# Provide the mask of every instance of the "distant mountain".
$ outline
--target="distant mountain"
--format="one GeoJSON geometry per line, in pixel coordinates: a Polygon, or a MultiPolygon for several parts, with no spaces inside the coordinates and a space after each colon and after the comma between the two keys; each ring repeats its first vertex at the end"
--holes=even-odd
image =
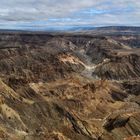
{"type": "Polygon", "coordinates": [[[135,34],[140,34],[140,27],[130,26],[111,26],[101,27],[85,26],[64,26],[60,27],[52,27],[40,28],[42,29],[38,28],[22,29],[18,30],[14,29],[13,30],[7,29],[0,29],[0,32],[3,33],[7,32],[10,33],[23,33],[27,32],[25,33],[38,32],[44,32],[42,33],[49,32],[72,32],[83,33],[83,32],[87,34],[100,34],[104,35],[108,34],[112,35],[121,34],[130,34],[128,35],[135,34]]]}
{"type": "Polygon", "coordinates": [[[103,30],[116,30],[125,31],[129,30],[136,31],[140,31],[140,27],[132,26],[108,26],[106,27],[99,27],[96,29],[103,30]]]}
{"type": "Polygon", "coordinates": [[[140,27],[128,26],[108,26],[106,27],[84,27],[74,28],[70,31],[80,32],[83,33],[83,32],[87,34],[91,34],[102,35],[140,35],[140,27]]]}

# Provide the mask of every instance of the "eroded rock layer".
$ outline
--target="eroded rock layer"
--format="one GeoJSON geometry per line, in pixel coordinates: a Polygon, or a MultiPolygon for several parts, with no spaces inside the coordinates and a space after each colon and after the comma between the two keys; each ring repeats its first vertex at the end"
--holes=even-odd
{"type": "Polygon", "coordinates": [[[5,140],[109,140],[138,139],[140,134],[140,48],[133,48],[130,43],[125,44],[112,36],[106,37],[87,35],[79,35],[65,34],[61,35],[45,34],[6,33],[0,34],[0,139],[5,140]]]}

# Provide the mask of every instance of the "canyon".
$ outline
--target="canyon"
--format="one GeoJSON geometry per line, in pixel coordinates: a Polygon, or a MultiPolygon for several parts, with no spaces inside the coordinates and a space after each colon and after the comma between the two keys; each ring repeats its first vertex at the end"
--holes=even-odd
{"type": "Polygon", "coordinates": [[[89,31],[83,32],[55,33],[27,32],[0,32],[0,139],[5,140],[128,140],[139,139],[140,131],[140,48],[139,44],[140,36],[139,31],[135,34],[124,34],[114,33],[104,32],[103,29],[95,34],[89,31]]]}

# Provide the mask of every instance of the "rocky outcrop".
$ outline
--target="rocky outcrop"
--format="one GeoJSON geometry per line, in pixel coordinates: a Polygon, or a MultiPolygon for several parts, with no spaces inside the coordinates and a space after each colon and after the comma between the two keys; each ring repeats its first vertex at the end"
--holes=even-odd
{"type": "Polygon", "coordinates": [[[139,50],[137,51],[126,46],[119,42],[115,41],[109,37],[105,37],[79,34],[80,35],[68,34],[47,34],[21,33],[11,34],[11,33],[0,34],[0,139],[5,140],[46,140],[98,140],[118,140],[140,135],[140,100],[139,91],[140,61],[139,50]]]}

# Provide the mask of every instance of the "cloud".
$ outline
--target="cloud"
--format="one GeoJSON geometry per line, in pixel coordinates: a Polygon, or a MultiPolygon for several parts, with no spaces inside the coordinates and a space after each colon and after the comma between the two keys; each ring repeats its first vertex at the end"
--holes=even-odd
{"type": "Polygon", "coordinates": [[[115,1],[109,0],[11,0],[5,1],[7,0],[1,0],[0,9],[0,27],[3,28],[7,28],[10,26],[15,28],[18,27],[25,27],[29,26],[34,27],[38,27],[59,26],[65,26],[86,25],[100,26],[113,25],[140,25],[140,1],[138,0],[119,0],[115,1]]]}

